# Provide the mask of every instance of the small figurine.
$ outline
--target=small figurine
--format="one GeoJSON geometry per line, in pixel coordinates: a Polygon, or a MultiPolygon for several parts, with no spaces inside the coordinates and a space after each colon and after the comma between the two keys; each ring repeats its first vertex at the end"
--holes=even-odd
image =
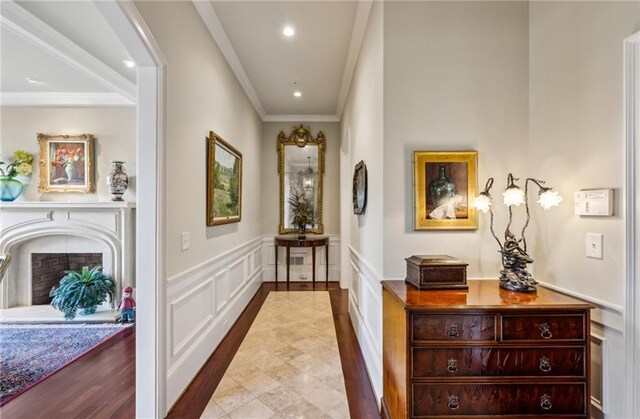
{"type": "Polygon", "coordinates": [[[136,302],[132,296],[133,288],[128,286],[123,289],[122,297],[119,303],[118,308],[120,310],[121,316],[119,322],[122,323],[130,323],[134,322],[135,318],[135,312],[136,302]]]}

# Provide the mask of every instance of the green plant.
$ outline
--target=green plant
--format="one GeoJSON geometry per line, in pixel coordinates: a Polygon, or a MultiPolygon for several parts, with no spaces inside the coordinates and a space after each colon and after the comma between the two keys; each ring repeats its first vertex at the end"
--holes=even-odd
{"type": "Polygon", "coordinates": [[[25,151],[21,150],[17,150],[14,154],[14,161],[10,164],[0,161],[0,165],[8,164],[4,169],[0,166],[0,176],[6,176],[12,178],[18,175],[18,174],[22,175],[27,176],[31,174],[33,169],[32,164],[33,159],[33,155],[25,151]]]}
{"type": "Polygon", "coordinates": [[[288,202],[291,208],[292,216],[292,224],[296,226],[302,231],[308,225],[313,223],[314,217],[312,205],[306,194],[296,183],[292,182],[291,185],[291,194],[288,200],[288,202]]]}
{"type": "Polygon", "coordinates": [[[102,272],[102,267],[98,266],[90,269],[86,266],[79,272],[73,271],[65,271],[65,276],[61,279],[59,288],[54,287],[49,294],[52,298],[51,305],[64,313],[65,319],[70,320],[76,317],[77,308],[83,309],[82,314],[91,314],[95,313],[97,306],[106,300],[108,295],[110,302],[114,299],[115,283],[112,277],[102,272]]]}

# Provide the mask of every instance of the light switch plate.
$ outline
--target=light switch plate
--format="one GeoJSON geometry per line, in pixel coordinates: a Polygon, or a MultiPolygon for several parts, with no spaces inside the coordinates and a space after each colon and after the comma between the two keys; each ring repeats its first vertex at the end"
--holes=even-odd
{"type": "Polygon", "coordinates": [[[188,250],[190,246],[190,234],[189,232],[185,232],[181,234],[181,250],[184,251],[188,250]]]}
{"type": "Polygon", "coordinates": [[[603,259],[603,235],[595,233],[587,233],[586,238],[586,256],[590,258],[603,259]]]}

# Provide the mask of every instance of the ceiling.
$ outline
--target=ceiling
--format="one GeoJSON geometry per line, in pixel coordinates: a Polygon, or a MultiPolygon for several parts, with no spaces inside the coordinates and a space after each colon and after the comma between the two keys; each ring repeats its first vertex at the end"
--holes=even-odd
{"type": "Polygon", "coordinates": [[[338,120],[344,103],[368,18],[371,5],[370,1],[224,1],[194,2],[210,32],[225,55],[263,120],[338,120]],[[289,38],[283,34],[283,28],[289,25],[295,29],[295,35],[289,38]],[[294,91],[301,91],[302,97],[294,97],[294,91]]]}
{"type": "Polygon", "coordinates": [[[122,62],[130,57],[122,43],[98,10],[93,2],[65,1],[4,1],[0,2],[0,87],[3,105],[74,105],[135,105],[136,88],[135,84],[136,68],[129,68],[122,62]],[[26,78],[36,79],[35,83],[28,82],[26,78]]]}

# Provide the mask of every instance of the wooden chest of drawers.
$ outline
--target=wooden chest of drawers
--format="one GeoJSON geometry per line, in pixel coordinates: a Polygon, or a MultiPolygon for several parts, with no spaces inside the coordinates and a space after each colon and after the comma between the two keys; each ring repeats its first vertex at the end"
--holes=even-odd
{"type": "Polygon", "coordinates": [[[383,281],[383,383],[382,416],[391,419],[411,418],[504,416],[509,417],[545,416],[573,418],[588,418],[590,408],[589,367],[590,305],[546,289],[539,288],[536,294],[521,294],[499,289],[497,281],[470,280],[468,290],[421,291],[401,281],[383,281]]]}

